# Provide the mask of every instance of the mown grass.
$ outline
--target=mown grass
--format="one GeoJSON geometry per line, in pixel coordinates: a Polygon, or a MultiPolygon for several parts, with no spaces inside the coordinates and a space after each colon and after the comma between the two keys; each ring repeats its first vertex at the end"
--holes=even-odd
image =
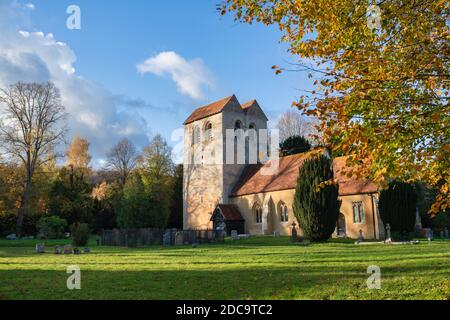
{"type": "Polygon", "coordinates": [[[0,241],[0,299],[450,299],[450,241],[423,242],[417,245],[356,245],[347,241],[333,241],[305,246],[290,243],[288,238],[255,237],[235,242],[229,240],[219,245],[200,245],[196,248],[186,246],[166,248],[156,247],[133,249],[96,246],[96,241],[91,241],[92,253],[79,255],[55,255],[51,253],[55,244],[63,244],[69,241],[53,241],[46,243],[49,253],[39,255],[33,252],[36,241],[0,241]],[[66,268],[70,265],[78,265],[81,269],[81,290],[69,291],[66,286],[67,275],[66,268]],[[366,285],[367,267],[374,264],[381,268],[382,289],[378,290],[369,290],[366,285]]]}

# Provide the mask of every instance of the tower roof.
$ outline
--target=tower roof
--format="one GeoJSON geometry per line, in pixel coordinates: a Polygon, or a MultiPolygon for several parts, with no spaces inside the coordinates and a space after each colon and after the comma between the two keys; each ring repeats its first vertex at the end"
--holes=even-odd
{"type": "Polygon", "coordinates": [[[202,107],[198,108],[192,112],[190,116],[187,118],[183,124],[186,125],[195,121],[197,121],[216,114],[220,113],[229,105],[233,103],[238,104],[244,112],[246,112],[251,109],[255,108],[259,109],[260,113],[267,119],[267,118],[256,100],[252,100],[241,105],[237,99],[235,95],[232,95],[202,107]]]}
{"type": "Polygon", "coordinates": [[[239,103],[235,95],[230,96],[217,101],[205,106],[198,108],[192,112],[190,116],[185,120],[184,125],[188,124],[201,119],[220,113],[228,104],[234,100],[234,101],[239,103]]]}

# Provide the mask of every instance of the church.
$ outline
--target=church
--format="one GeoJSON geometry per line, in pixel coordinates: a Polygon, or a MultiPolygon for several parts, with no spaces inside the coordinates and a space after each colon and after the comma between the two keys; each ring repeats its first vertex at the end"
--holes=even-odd
{"type": "MultiPolygon", "coordinates": [[[[292,207],[299,170],[303,162],[314,154],[324,150],[314,150],[304,153],[272,159],[266,155],[270,153],[267,146],[268,119],[263,110],[256,100],[241,104],[234,95],[194,110],[184,123],[183,221],[183,229],[211,230],[220,228],[230,234],[231,230],[237,230],[239,234],[262,235],[291,235],[293,223],[298,226],[292,207]]],[[[361,235],[366,239],[384,239],[384,227],[378,212],[378,189],[373,183],[349,178],[340,173],[345,166],[345,157],[333,159],[334,175],[339,184],[339,195],[341,202],[341,209],[334,236],[341,237],[357,238],[361,235]]],[[[303,231],[297,229],[300,235],[303,231]]]]}

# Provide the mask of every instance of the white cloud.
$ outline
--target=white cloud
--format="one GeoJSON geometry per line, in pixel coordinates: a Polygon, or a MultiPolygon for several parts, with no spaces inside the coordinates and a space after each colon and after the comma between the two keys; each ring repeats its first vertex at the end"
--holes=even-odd
{"type": "MultiPolygon", "coordinates": [[[[112,93],[100,84],[77,74],[75,69],[76,55],[67,44],[57,41],[52,34],[45,34],[41,32],[31,32],[14,30],[10,28],[2,30],[0,41],[0,87],[4,87],[17,81],[36,82],[52,81],[60,89],[62,101],[69,115],[68,126],[70,130],[68,138],[72,135],[80,135],[87,138],[91,143],[91,153],[94,158],[93,162],[98,163],[106,154],[109,149],[121,138],[128,137],[139,146],[145,145],[148,141],[149,129],[145,120],[136,112],[140,102],[147,107],[151,107],[151,105],[139,99],[133,99],[112,93]],[[128,104],[134,104],[132,109],[128,104]]],[[[4,17],[5,10],[0,15],[4,17]]]]}
{"type": "Polygon", "coordinates": [[[151,73],[160,76],[170,76],[172,80],[176,83],[180,92],[193,98],[199,100],[203,98],[203,90],[205,86],[212,86],[213,84],[211,73],[200,58],[188,61],[175,52],[171,51],[166,51],[149,58],[142,63],[137,65],[138,72],[142,74],[151,73]]]}
{"type": "Polygon", "coordinates": [[[35,9],[35,5],[32,3],[29,3],[25,4],[25,7],[30,10],[34,10],[35,9]]]}

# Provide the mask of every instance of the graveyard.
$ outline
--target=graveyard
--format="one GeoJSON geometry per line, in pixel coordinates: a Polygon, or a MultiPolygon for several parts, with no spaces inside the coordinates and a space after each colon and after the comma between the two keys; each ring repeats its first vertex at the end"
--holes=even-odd
{"type": "Polygon", "coordinates": [[[44,253],[36,253],[37,240],[0,240],[0,299],[202,299],[436,299],[441,300],[450,299],[450,240],[436,238],[432,241],[422,240],[417,244],[391,245],[387,244],[355,245],[354,240],[338,239],[306,245],[292,243],[288,237],[255,236],[247,239],[233,240],[227,237],[223,243],[173,246],[153,246],[133,248],[99,246],[94,238],[90,240],[88,252],[80,248],[79,254],[55,254],[55,248],[63,252],[70,240],[54,240],[44,241],[44,253]],[[81,289],[69,290],[66,285],[68,277],[67,266],[79,266],[81,274],[81,289]],[[371,276],[367,269],[376,265],[380,270],[380,289],[369,289],[367,281],[371,276]]]}

